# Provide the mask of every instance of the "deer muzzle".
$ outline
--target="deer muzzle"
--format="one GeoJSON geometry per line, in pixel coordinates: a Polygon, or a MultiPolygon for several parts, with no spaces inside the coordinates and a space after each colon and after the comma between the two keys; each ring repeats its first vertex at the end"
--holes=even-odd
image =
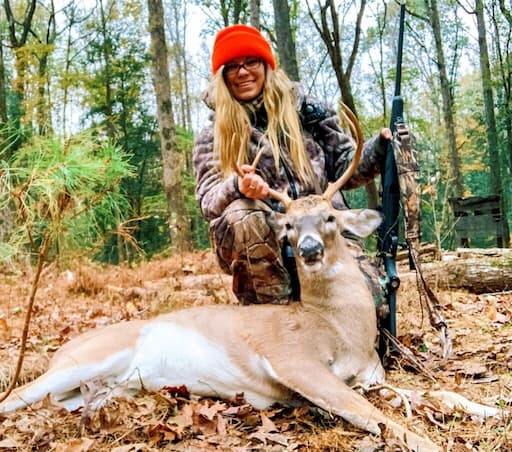
{"type": "Polygon", "coordinates": [[[308,235],[301,241],[298,247],[298,253],[301,258],[305,264],[310,265],[316,263],[322,259],[324,254],[324,247],[322,242],[309,235],[308,235]]]}

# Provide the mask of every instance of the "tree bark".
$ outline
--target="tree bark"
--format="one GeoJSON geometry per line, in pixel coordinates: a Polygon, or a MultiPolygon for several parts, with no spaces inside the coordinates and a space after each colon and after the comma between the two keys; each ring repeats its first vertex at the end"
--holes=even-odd
{"type": "Polygon", "coordinates": [[[290,22],[290,10],[288,1],[284,0],[273,0],[274,16],[278,52],[281,65],[286,73],[293,80],[300,81],[296,53],[296,49],[290,22]]]}
{"type": "Polygon", "coordinates": [[[169,224],[171,240],[171,248],[175,253],[189,250],[191,246],[189,238],[189,223],[185,205],[182,183],[182,177],[183,159],[177,147],[171,97],[170,79],[168,65],[168,56],[164,26],[164,16],[162,0],[148,0],[149,26],[151,41],[152,76],[156,99],[158,124],[159,124],[164,183],[168,206],[169,224]]]}
{"type": "Polygon", "coordinates": [[[434,38],[436,51],[436,63],[438,68],[443,107],[443,114],[448,142],[448,155],[453,195],[458,198],[462,197],[464,190],[464,184],[461,169],[461,164],[456,142],[453,93],[450,84],[447,72],[441,32],[441,27],[437,0],[427,0],[429,12],[430,22],[434,38]]]}
{"type": "Polygon", "coordinates": [[[260,1],[261,0],[250,0],[250,25],[258,29],[258,31],[261,27],[260,1]]]}

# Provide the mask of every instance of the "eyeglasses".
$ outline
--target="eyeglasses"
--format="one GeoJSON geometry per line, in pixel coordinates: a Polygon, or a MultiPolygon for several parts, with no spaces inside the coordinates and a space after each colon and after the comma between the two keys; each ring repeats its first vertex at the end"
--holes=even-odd
{"type": "Polygon", "coordinates": [[[237,75],[239,71],[242,67],[248,71],[253,71],[259,68],[262,62],[261,58],[247,58],[244,62],[238,63],[235,62],[227,63],[224,67],[223,73],[229,77],[233,77],[237,75]]]}

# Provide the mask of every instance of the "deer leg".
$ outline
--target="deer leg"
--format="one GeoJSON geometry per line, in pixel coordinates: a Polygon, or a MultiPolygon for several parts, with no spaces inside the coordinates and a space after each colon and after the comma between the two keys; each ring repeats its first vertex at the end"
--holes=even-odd
{"type": "Polygon", "coordinates": [[[383,424],[396,436],[405,440],[406,444],[414,451],[441,451],[441,449],[427,438],[420,436],[389,418],[362,396],[352,389],[332,373],[326,365],[313,359],[306,359],[302,356],[293,357],[288,354],[277,359],[269,359],[267,369],[270,375],[276,380],[307,399],[319,407],[339,416],[355,426],[371,433],[379,435],[381,431],[379,424],[383,424]]]}
{"type": "Polygon", "coordinates": [[[62,358],[54,364],[50,364],[49,370],[33,381],[14,390],[0,406],[0,413],[7,413],[27,406],[43,399],[49,394],[65,406],[68,398],[74,399],[73,407],[82,403],[77,395],[82,381],[105,378],[117,373],[122,368],[126,366],[133,354],[132,350],[126,349],[111,355],[105,359],[77,365],[71,357],[62,358]]]}

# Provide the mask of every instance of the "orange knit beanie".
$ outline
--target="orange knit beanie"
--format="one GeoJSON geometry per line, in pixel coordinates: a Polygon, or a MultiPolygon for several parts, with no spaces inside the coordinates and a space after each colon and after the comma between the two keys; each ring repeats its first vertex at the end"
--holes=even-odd
{"type": "Polygon", "coordinates": [[[237,58],[253,56],[262,58],[272,69],[275,69],[276,63],[270,45],[256,28],[241,24],[236,24],[225,28],[219,31],[216,36],[213,48],[212,59],[212,73],[215,74],[220,67],[229,61],[237,58]]]}

